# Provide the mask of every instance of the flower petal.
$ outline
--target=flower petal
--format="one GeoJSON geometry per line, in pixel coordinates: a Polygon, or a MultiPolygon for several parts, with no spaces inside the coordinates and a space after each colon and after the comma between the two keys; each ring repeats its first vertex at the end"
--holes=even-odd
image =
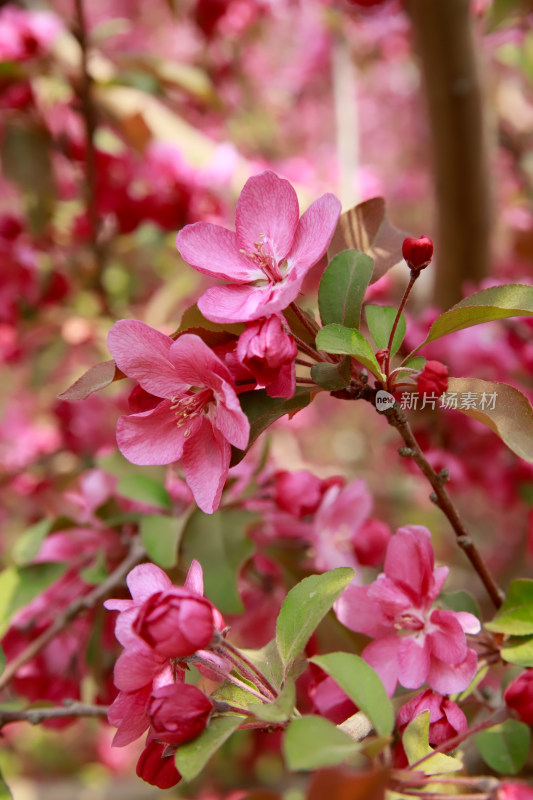
{"type": "Polygon", "coordinates": [[[114,683],[121,691],[134,692],[151,683],[163,666],[165,659],[150,648],[144,648],[132,646],[125,649],[119,657],[114,667],[114,683]]]}
{"type": "Polygon", "coordinates": [[[133,568],[129,573],[127,577],[127,584],[133,599],[136,604],[141,604],[151,595],[159,591],[164,591],[172,586],[172,582],[166,573],[160,568],[152,563],[143,563],[133,568]]]}
{"type": "Polygon", "coordinates": [[[151,685],[147,685],[138,691],[129,693],[121,691],[109,708],[108,715],[108,720],[110,724],[118,728],[111,746],[121,747],[130,743],[142,735],[149,725],[148,703],[151,691],[151,685]]]}
{"type": "Polygon", "coordinates": [[[284,259],[291,248],[298,225],[299,213],[298,199],[295,191],[289,181],[280,178],[273,172],[268,170],[258,175],[251,177],[246,183],[237,202],[236,213],[236,231],[239,247],[249,252],[255,252],[257,243],[263,243],[279,262],[284,259]]]}
{"type": "Polygon", "coordinates": [[[213,428],[210,421],[204,416],[197,431],[187,442],[183,454],[182,462],[186,480],[200,509],[206,513],[211,513],[218,508],[223,488],[227,477],[231,453],[230,445],[218,431],[213,428]]]}
{"type": "Polygon", "coordinates": [[[426,681],[430,665],[430,647],[424,636],[419,639],[408,636],[400,638],[397,652],[398,658],[398,679],[402,686],[409,689],[417,689],[426,681]]]}
{"type": "Polygon", "coordinates": [[[396,583],[414,599],[416,604],[429,604],[433,598],[427,596],[433,573],[434,556],[428,529],[422,526],[410,525],[399,529],[389,542],[385,559],[384,570],[388,578],[396,583]]]}
{"type": "Polygon", "coordinates": [[[215,426],[229,443],[242,450],[245,449],[248,443],[250,434],[250,424],[248,419],[242,409],[238,400],[236,393],[228,383],[224,382],[217,393],[217,404],[215,422],[215,426]]]}
{"type": "Polygon", "coordinates": [[[340,201],[332,193],[327,193],[315,201],[302,216],[298,225],[291,250],[287,257],[289,269],[302,279],[310,268],[315,265],[326,252],[335,231],[341,210],[340,201]]]}
{"type": "Polygon", "coordinates": [[[432,657],[427,682],[430,687],[435,691],[441,694],[452,694],[464,691],[468,686],[472,680],[476,672],[477,664],[477,656],[474,650],[469,648],[462,663],[453,665],[444,663],[437,658],[432,657]]]}
{"type": "Polygon", "coordinates": [[[374,637],[387,635],[393,628],[383,616],[379,604],[370,598],[368,592],[369,586],[357,586],[352,583],[344,591],[334,605],[334,610],[337,617],[342,624],[354,631],[374,637]]]}
{"type": "Polygon", "coordinates": [[[456,612],[455,615],[464,632],[470,634],[475,634],[479,633],[481,629],[481,625],[479,619],[474,615],[468,612],[456,612]]]}
{"type": "Polygon", "coordinates": [[[398,680],[398,663],[397,656],[399,640],[397,636],[387,636],[377,639],[370,643],[362,652],[362,658],[376,671],[383,683],[387,694],[390,698],[394,693],[398,680]]]}
{"type": "Polygon", "coordinates": [[[203,315],[213,322],[224,323],[243,322],[250,321],[282,311],[297,297],[302,283],[295,277],[291,280],[287,279],[275,284],[265,284],[261,286],[250,286],[234,285],[213,287],[207,290],[198,301],[198,306],[203,315]]]}
{"type": "Polygon", "coordinates": [[[169,355],[172,339],[139,320],[122,319],[113,325],[108,334],[108,347],[119,369],[129,377],[137,380],[146,391],[158,397],[167,398],[171,397],[179,390],[180,382],[176,376],[174,366],[171,361],[169,355]]]}
{"type": "Polygon", "coordinates": [[[442,661],[449,664],[458,664],[464,660],[466,653],[466,641],[464,632],[459,621],[454,612],[446,610],[435,610],[431,613],[430,620],[432,630],[426,635],[431,645],[432,654],[442,661]]]}
{"type": "Polygon", "coordinates": [[[202,596],[204,592],[203,571],[200,563],[195,559],[193,558],[184,583],[184,588],[188,589],[202,596]]]}
{"type": "Polygon", "coordinates": [[[220,380],[213,380],[213,376],[221,378],[231,384],[232,382],[231,373],[221,360],[201,338],[194,334],[184,334],[173,343],[169,353],[175,367],[176,373],[182,383],[188,386],[197,386],[215,389],[220,385],[220,380]]]}
{"type": "Polygon", "coordinates": [[[238,244],[236,234],[220,226],[205,222],[198,222],[184,227],[178,234],[176,238],[176,245],[184,260],[196,269],[205,274],[227,280],[248,283],[265,277],[262,271],[254,265],[253,261],[239,252],[242,245],[238,244]]]}
{"type": "Polygon", "coordinates": [[[130,462],[140,465],[164,465],[172,463],[180,459],[183,452],[185,427],[178,428],[176,418],[170,408],[171,400],[164,400],[155,409],[138,414],[121,416],[117,423],[117,441],[119,449],[130,462]]]}

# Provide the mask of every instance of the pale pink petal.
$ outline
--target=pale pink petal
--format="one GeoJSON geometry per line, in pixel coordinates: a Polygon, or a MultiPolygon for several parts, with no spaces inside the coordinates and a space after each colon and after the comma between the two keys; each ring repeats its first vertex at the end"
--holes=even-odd
{"type": "Polygon", "coordinates": [[[387,635],[392,629],[391,624],[384,618],[380,606],[368,596],[368,586],[358,586],[351,583],[334,604],[334,610],[337,617],[342,624],[354,631],[374,637],[387,635]]]}
{"type": "Polygon", "coordinates": [[[279,283],[260,286],[250,286],[234,285],[214,287],[207,290],[198,301],[198,306],[203,315],[209,320],[220,323],[244,322],[250,321],[282,311],[295,300],[299,293],[302,281],[295,278],[291,280],[287,279],[279,283]]]}
{"type": "Polygon", "coordinates": [[[244,186],[237,203],[236,212],[236,231],[239,247],[254,253],[257,244],[265,244],[265,248],[279,261],[286,257],[292,245],[299,219],[299,207],[296,192],[288,181],[280,178],[273,172],[268,170],[258,175],[251,177],[244,186]]]}
{"type": "Polygon", "coordinates": [[[246,416],[241,407],[236,394],[229,384],[225,383],[220,386],[216,411],[215,426],[229,443],[242,450],[246,448],[249,440],[250,430],[250,424],[246,416]]]}
{"type": "Polygon", "coordinates": [[[445,581],[448,576],[449,572],[449,567],[445,566],[441,566],[434,569],[433,574],[433,584],[430,590],[431,599],[433,600],[437,598],[441,591],[445,581]]]}
{"type": "Polygon", "coordinates": [[[172,585],[172,581],[164,571],[153,563],[143,563],[133,568],[129,573],[127,577],[127,584],[133,599],[136,604],[141,604],[153,594],[160,591],[164,591],[172,585]]]}
{"type": "Polygon", "coordinates": [[[120,644],[126,648],[138,647],[143,650],[149,646],[135,634],[133,630],[133,623],[135,622],[138,612],[138,605],[131,601],[130,608],[120,613],[115,622],[115,635],[120,644]]]}
{"type": "Polygon", "coordinates": [[[295,367],[295,363],[283,365],[281,368],[279,374],[276,379],[266,386],[266,392],[271,397],[291,398],[295,393],[296,388],[295,367]]]}
{"type": "Polygon", "coordinates": [[[399,637],[399,641],[397,654],[398,664],[398,681],[406,688],[413,689],[417,689],[426,681],[430,665],[430,648],[425,636],[418,639],[408,636],[406,637],[399,637]]]}
{"type": "Polygon", "coordinates": [[[129,377],[137,380],[146,391],[158,397],[167,398],[172,397],[180,387],[180,382],[177,378],[174,367],[169,356],[172,339],[140,321],[123,319],[113,325],[108,334],[108,347],[119,369],[129,377]]]}
{"type": "Polygon", "coordinates": [[[326,252],[335,231],[340,214],[341,208],[340,202],[333,194],[328,193],[316,200],[306,211],[302,216],[297,227],[293,244],[287,259],[289,269],[302,279],[310,268],[315,265],[326,252]]]}
{"type": "Polygon", "coordinates": [[[481,628],[480,622],[476,616],[468,612],[455,612],[455,616],[461,626],[462,630],[466,633],[471,634],[476,634],[480,632],[481,628]]]}
{"type": "Polygon", "coordinates": [[[376,672],[382,681],[388,696],[390,697],[394,694],[398,681],[398,666],[397,655],[399,640],[397,636],[388,636],[374,640],[362,651],[362,657],[376,672]]]}
{"type": "Polygon", "coordinates": [[[445,610],[436,610],[432,612],[430,617],[431,629],[427,636],[431,644],[432,654],[442,661],[451,664],[458,664],[464,660],[466,653],[466,641],[464,632],[454,612],[445,610]]]}
{"type": "Polygon", "coordinates": [[[397,584],[417,602],[429,604],[432,598],[428,598],[428,591],[433,573],[434,557],[430,539],[430,534],[426,527],[413,525],[400,528],[390,541],[387,550],[384,566],[384,571],[388,578],[397,584]]]}
{"type": "Polygon", "coordinates": [[[464,713],[455,702],[447,700],[442,705],[445,716],[452,728],[459,732],[467,729],[468,725],[466,717],[464,713]]]}
{"type": "Polygon", "coordinates": [[[464,661],[460,664],[451,665],[443,662],[436,658],[431,658],[430,668],[427,680],[428,685],[435,691],[443,695],[457,693],[465,690],[471,682],[476,672],[477,666],[477,655],[472,649],[468,649],[464,661]]]}
{"type": "Polygon", "coordinates": [[[198,594],[203,596],[204,589],[203,578],[203,571],[200,563],[195,559],[192,560],[187,576],[184,583],[184,587],[198,594]]]}
{"type": "Polygon", "coordinates": [[[198,222],[184,227],[178,234],[176,238],[176,245],[184,260],[199,271],[211,276],[227,280],[248,283],[265,277],[262,271],[254,265],[253,261],[239,252],[240,246],[235,233],[219,226],[204,222],[198,222]]]}
{"type": "Polygon", "coordinates": [[[118,728],[111,746],[121,747],[130,743],[142,735],[149,725],[148,704],[151,691],[151,685],[147,685],[138,691],[130,693],[120,692],[109,708],[108,715],[108,720],[110,724],[118,728]]]}
{"type": "Polygon", "coordinates": [[[132,600],[111,599],[112,598],[107,600],[103,603],[104,607],[108,610],[115,610],[121,612],[125,611],[132,608],[134,604],[132,600]]]}
{"type": "Polygon", "coordinates": [[[184,334],[173,343],[170,352],[170,356],[175,366],[176,373],[182,383],[191,386],[217,388],[220,384],[220,380],[212,381],[213,376],[221,378],[231,384],[232,380],[230,371],[219,358],[199,336],[192,334],[184,334]]]}
{"type": "Polygon", "coordinates": [[[208,419],[204,417],[193,438],[187,441],[183,454],[182,462],[186,480],[200,509],[206,513],[211,513],[218,508],[223,488],[227,477],[231,453],[230,445],[219,432],[214,429],[208,419]]]}
{"type": "Polygon", "coordinates": [[[165,465],[177,461],[181,458],[185,441],[184,435],[186,427],[177,428],[177,419],[170,407],[172,401],[164,400],[155,409],[137,414],[121,416],[117,423],[117,443],[120,450],[130,462],[140,465],[165,465]]]}

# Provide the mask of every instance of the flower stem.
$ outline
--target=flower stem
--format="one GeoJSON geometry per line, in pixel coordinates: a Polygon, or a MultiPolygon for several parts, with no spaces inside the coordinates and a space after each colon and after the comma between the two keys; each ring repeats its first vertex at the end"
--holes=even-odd
{"type": "Polygon", "coordinates": [[[390,354],[396,331],[402,313],[412,288],[420,273],[420,270],[411,270],[410,279],[398,308],[394,322],[391,330],[387,347],[387,355],[384,364],[384,370],[387,380],[387,387],[389,382],[390,354]]]}
{"type": "Polygon", "coordinates": [[[279,696],[277,691],[255,664],[250,660],[237,648],[224,638],[220,637],[219,644],[237,667],[242,670],[242,666],[239,665],[239,661],[249,672],[255,676],[254,680],[258,680],[265,691],[271,695],[271,701],[279,696]]]}
{"type": "Polygon", "coordinates": [[[315,337],[319,329],[319,327],[316,322],[303,311],[296,303],[297,302],[293,302],[289,305],[291,309],[305,328],[315,337]]]}

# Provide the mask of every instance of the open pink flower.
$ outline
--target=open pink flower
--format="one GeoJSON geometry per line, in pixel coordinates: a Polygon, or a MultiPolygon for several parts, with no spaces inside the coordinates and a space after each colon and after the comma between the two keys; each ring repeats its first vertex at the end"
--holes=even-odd
{"type": "Polygon", "coordinates": [[[388,692],[392,696],[398,682],[408,689],[417,689],[425,682],[435,691],[441,694],[449,694],[462,691],[468,686],[476,671],[477,659],[475,651],[467,647],[465,633],[478,633],[481,625],[473,614],[431,608],[448,574],[448,567],[434,568],[434,556],[429,531],[421,526],[407,526],[400,529],[391,539],[387,549],[383,572],[371,586],[350,585],[335,604],[335,611],[340,621],[352,630],[371,636],[374,640],[364,650],[362,656],[379,674],[388,692]]]}
{"type": "Polygon", "coordinates": [[[206,513],[212,513],[218,506],[230,463],[231,445],[244,449],[249,439],[249,423],[241,408],[233,386],[230,372],[222,362],[198,336],[185,333],[175,341],[140,321],[120,319],[108,333],[108,346],[119,368],[128,376],[137,380],[145,391],[162,399],[155,407],[141,412],[120,417],[117,426],[117,443],[123,455],[133,463],[144,465],[164,465],[180,460],[189,486],[199,507],[206,513]]]}
{"type": "Polygon", "coordinates": [[[206,318],[219,323],[255,320],[281,311],[296,299],[306,273],[325,253],[335,230],[341,209],[340,201],[332,194],[328,193],[316,200],[299,219],[299,207],[296,193],[288,181],[280,178],[271,171],[266,171],[247,180],[237,203],[235,232],[206,222],[200,222],[185,226],[178,234],[176,242],[179,252],[188,263],[205,274],[227,281],[231,284],[208,289],[197,304],[206,318]]]}

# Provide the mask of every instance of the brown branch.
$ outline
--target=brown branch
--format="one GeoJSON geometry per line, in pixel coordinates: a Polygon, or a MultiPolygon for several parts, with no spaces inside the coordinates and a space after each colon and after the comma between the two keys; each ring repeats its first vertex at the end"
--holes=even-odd
{"type": "Polygon", "coordinates": [[[490,169],[488,155],[488,126],[483,114],[483,96],[469,0],[447,0],[443,2],[429,2],[425,0],[409,0],[407,6],[413,25],[422,72],[430,123],[436,190],[438,225],[437,245],[438,259],[435,288],[435,302],[445,309],[461,299],[461,285],[468,280],[478,282],[487,274],[490,260],[491,206],[490,169]]]}
{"type": "Polygon", "coordinates": [[[73,702],[60,707],[39,708],[9,711],[0,709],[0,729],[8,724],[21,721],[25,721],[33,725],[37,725],[49,720],[78,717],[79,718],[97,717],[107,718],[108,706],[92,706],[76,702],[73,702]]]}
{"type": "Polygon", "coordinates": [[[124,581],[129,571],[141,561],[146,555],[145,548],[136,537],[132,542],[129,552],[123,561],[102,583],[97,586],[87,595],[76,599],[56,618],[54,622],[13,659],[6,666],[0,678],[0,691],[6,687],[21,667],[36,656],[45,646],[77,617],[84,612],[92,608],[98,603],[109,595],[110,591],[114,589],[124,581]]]}

